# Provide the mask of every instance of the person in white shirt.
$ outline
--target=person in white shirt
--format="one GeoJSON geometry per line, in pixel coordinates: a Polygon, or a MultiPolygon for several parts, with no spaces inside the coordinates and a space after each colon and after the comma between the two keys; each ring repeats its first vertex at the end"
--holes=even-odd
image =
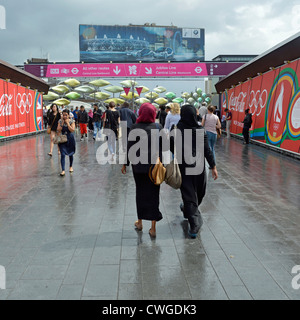
{"type": "Polygon", "coordinates": [[[216,162],[214,147],[217,140],[217,133],[216,128],[221,128],[221,124],[219,119],[217,115],[213,114],[215,110],[215,106],[208,106],[207,109],[207,114],[203,117],[202,121],[202,125],[205,129],[207,135],[208,143],[212,152],[213,152],[214,159],[216,162]]]}
{"type": "Polygon", "coordinates": [[[203,117],[207,114],[207,108],[206,104],[202,104],[202,105],[199,109],[199,114],[201,118],[202,121],[203,117]]]}
{"type": "Polygon", "coordinates": [[[180,119],[180,107],[178,103],[172,103],[168,106],[170,106],[170,111],[167,116],[166,119],[164,128],[168,131],[170,132],[173,125],[177,125],[180,119]]]}

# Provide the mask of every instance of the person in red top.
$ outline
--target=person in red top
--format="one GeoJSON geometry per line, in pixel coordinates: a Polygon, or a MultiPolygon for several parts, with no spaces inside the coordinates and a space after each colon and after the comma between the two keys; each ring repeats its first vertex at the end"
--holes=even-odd
{"type": "Polygon", "coordinates": [[[226,115],[226,130],[227,138],[230,138],[230,128],[232,119],[232,115],[231,110],[230,112],[228,108],[225,109],[226,115]]]}
{"type": "Polygon", "coordinates": [[[87,131],[88,115],[86,111],[85,110],[84,106],[80,106],[80,111],[78,113],[78,120],[80,128],[81,134],[81,141],[83,141],[84,140],[84,134],[87,139],[87,131]]]}

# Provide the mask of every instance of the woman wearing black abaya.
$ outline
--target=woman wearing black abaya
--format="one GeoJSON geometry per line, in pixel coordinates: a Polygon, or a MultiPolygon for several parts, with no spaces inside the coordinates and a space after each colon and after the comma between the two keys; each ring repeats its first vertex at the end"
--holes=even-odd
{"type": "MultiPolygon", "coordinates": [[[[203,170],[204,171],[191,175],[187,174],[187,170],[191,169],[196,166],[196,163],[190,164],[186,164],[185,152],[184,148],[186,148],[189,143],[192,156],[196,157],[197,151],[204,152],[204,157],[208,162],[212,171],[212,175],[215,181],[218,177],[218,175],[213,155],[208,144],[206,135],[204,132],[204,150],[196,150],[201,147],[196,145],[196,136],[197,130],[204,130],[203,127],[198,124],[196,109],[190,105],[186,105],[181,108],[181,118],[177,125],[177,129],[180,130],[182,137],[182,141],[185,141],[183,136],[192,130],[192,141],[187,144],[182,142],[182,159],[181,164],[179,164],[182,177],[181,193],[183,201],[181,208],[186,219],[188,219],[190,227],[189,234],[192,238],[195,238],[200,229],[203,222],[202,219],[201,214],[198,208],[202,201],[205,195],[206,185],[206,179],[205,164],[203,170]]],[[[171,135],[171,151],[174,152],[174,139],[171,135]]]]}
{"type": "MultiPolygon", "coordinates": [[[[151,131],[153,130],[162,131],[162,135],[166,135],[162,126],[155,123],[156,113],[155,107],[149,103],[143,103],[139,110],[139,116],[136,122],[132,127],[128,138],[133,137],[135,129],[139,129],[146,134],[141,137],[137,137],[136,141],[129,140],[127,148],[129,153],[132,146],[138,142],[142,146],[147,146],[148,158],[145,164],[140,163],[134,164],[132,163],[133,174],[136,186],[136,202],[138,219],[135,223],[136,228],[141,231],[143,228],[142,220],[148,220],[152,221],[151,228],[149,231],[150,236],[155,237],[156,235],[156,222],[162,220],[162,215],[159,209],[159,200],[160,186],[155,185],[149,178],[149,171],[151,163],[155,163],[155,159],[151,159],[151,136],[151,131]]],[[[157,146],[159,143],[159,153],[161,158],[161,144],[157,138],[157,146]]],[[[126,165],[123,165],[121,173],[126,174],[126,165]]],[[[135,157],[141,157],[140,150],[139,149],[135,157]]]]}

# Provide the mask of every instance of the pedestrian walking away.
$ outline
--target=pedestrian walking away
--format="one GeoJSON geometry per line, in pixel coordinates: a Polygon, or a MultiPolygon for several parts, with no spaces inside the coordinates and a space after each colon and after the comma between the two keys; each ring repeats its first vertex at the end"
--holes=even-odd
{"type": "Polygon", "coordinates": [[[73,173],[73,157],[75,153],[76,149],[76,144],[75,139],[73,133],[75,130],[75,121],[72,119],[70,119],[69,110],[64,110],[62,114],[62,119],[60,120],[59,121],[57,130],[59,135],[60,134],[68,136],[67,137],[67,142],[58,144],[61,154],[61,168],[62,170],[60,174],[62,176],[66,175],[65,174],[65,157],[69,155],[69,169],[70,173],[73,173]]]}
{"type": "Polygon", "coordinates": [[[85,136],[87,139],[87,130],[88,118],[88,114],[85,110],[84,106],[81,106],[79,111],[78,114],[78,121],[80,128],[81,136],[81,140],[82,142],[85,136]]]}
{"type": "Polygon", "coordinates": [[[112,157],[111,159],[113,162],[116,151],[116,141],[118,137],[118,132],[120,120],[120,116],[119,111],[116,110],[114,102],[110,102],[108,108],[105,112],[104,119],[104,123],[103,128],[104,126],[104,132],[107,136],[107,138],[108,148],[110,152],[112,157]],[[105,130],[105,129],[109,129],[110,130],[105,130]]]}
{"type": "Polygon", "coordinates": [[[128,102],[124,102],[124,103],[119,111],[120,115],[120,120],[126,122],[127,132],[127,134],[122,133],[122,138],[121,136],[122,144],[122,151],[125,152],[127,151],[127,146],[128,136],[133,124],[135,124],[137,118],[134,112],[129,108],[129,104],[128,102]]]}
{"type": "MultiPolygon", "coordinates": [[[[149,233],[151,237],[156,237],[156,222],[162,219],[162,214],[159,208],[160,185],[156,185],[149,179],[149,170],[153,159],[151,159],[151,144],[156,146],[156,147],[159,152],[159,156],[162,157],[162,145],[162,138],[158,139],[154,134],[155,142],[151,141],[151,130],[161,131],[162,136],[166,139],[166,135],[161,125],[155,123],[156,115],[156,109],[151,103],[145,103],[141,105],[138,118],[137,123],[132,125],[131,132],[135,129],[144,130],[145,135],[138,137],[135,141],[131,141],[129,134],[128,149],[127,155],[130,153],[130,148],[137,143],[144,146],[148,146],[148,162],[144,164],[139,162],[136,164],[131,163],[136,187],[136,203],[138,220],[134,224],[135,228],[140,231],[143,229],[143,220],[151,221],[151,226],[149,233]]],[[[122,166],[122,173],[126,175],[127,167],[132,159],[128,159],[127,164],[122,166]]],[[[140,158],[140,150],[138,150],[135,155],[140,158]]]]}
{"type": "Polygon", "coordinates": [[[97,135],[101,134],[102,114],[103,116],[101,109],[100,110],[97,104],[94,104],[93,119],[93,124],[94,130],[93,135],[93,139],[96,140],[97,136],[97,135]]]}
{"type": "Polygon", "coordinates": [[[203,117],[207,114],[207,107],[206,103],[203,103],[199,109],[199,115],[201,119],[200,121],[202,121],[203,117]]]}
{"type": "Polygon", "coordinates": [[[77,106],[73,112],[72,110],[73,116],[74,114],[75,126],[77,129],[78,125],[78,115],[79,109],[77,106]]]}
{"type": "Polygon", "coordinates": [[[44,129],[47,129],[48,119],[48,110],[46,106],[44,106],[43,113],[43,117],[44,129]]]}
{"type": "Polygon", "coordinates": [[[210,148],[213,154],[213,156],[216,163],[216,161],[215,152],[214,147],[217,140],[217,133],[216,128],[220,129],[221,128],[221,124],[219,119],[217,115],[213,114],[215,109],[214,106],[209,106],[207,109],[208,113],[203,117],[202,122],[202,126],[205,128],[207,136],[207,140],[210,148]]]}
{"type": "Polygon", "coordinates": [[[249,109],[246,109],[245,112],[245,116],[243,121],[242,121],[244,125],[243,124],[243,129],[242,133],[244,138],[244,144],[249,144],[249,131],[251,127],[252,123],[252,114],[251,114],[249,109]]]}
{"type": "MultiPolygon", "coordinates": [[[[50,136],[50,152],[47,154],[52,157],[54,144],[53,140],[56,135],[57,128],[58,126],[58,121],[61,119],[61,115],[56,104],[52,104],[50,108],[49,119],[49,124],[51,129],[50,136]]],[[[58,154],[60,154],[60,151],[58,147],[58,154]]]]}
{"type": "Polygon", "coordinates": [[[230,138],[230,129],[232,118],[232,112],[228,110],[230,109],[226,108],[224,111],[226,112],[226,132],[227,138],[230,138]]]}
{"type": "MultiPolygon", "coordinates": [[[[183,159],[179,165],[182,178],[182,183],[180,189],[183,202],[180,206],[181,211],[183,212],[184,218],[188,220],[189,224],[189,228],[188,233],[191,238],[195,238],[197,235],[203,223],[199,207],[205,195],[206,189],[206,174],[205,165],[203,165],[203,171],[192,175],[187,173],[187,169],[190,168],[196,167],[197,162],[191,164],[186,162],[186,158],[182,157],[183,159]]],[[[178,131],[180,129],[182,141],[185,141],[184,136],[192,130],[192,141],[190,143],[193,155],[197,155],[197,152],[204,152],[204,156],[208,163],[211,169],[213,179],[215,180],[218,178],[218,174],[213,154],[208,144],[208,141],[206,133],[204,133],[204,150],[196,150],[200,148],[196,143],[197,130],[204,130],[202,126],[200,126],[197,120],[197,116],[196,109],[191,105],[184,105],[181,109],[181,118],[177,125],[178,131]]],[[[174,146],[175,142],[173,134],[170,139],[170,147],[172,152],[174,153],[174,146]]],[[[184,156],[187,147],[186,144],[181,143],[182,150],[181,151],[184,156]]]]}
{"type": "Polygon", "coordinates": [[[164,128],[168,131],[171,131],[171,129],[173,125],[177,125],[180,119],[180,107],[178,103],[172,103],[168,106],[170,107],[170,111],[167,116],[166,119],[164,128]]]}
{"type": "Polygon", "coordinates": [[[167,115],[167,112],[164,110],[166,109],[165,105],[162,105],[158,108],[160,108],[158,119],[159,119],[159,122],[162,126],[164,128],[167,115]]]}
{"type": "Polygon", "coordinates": [[[94,131],[93,120],[93,111],[91,108],[88,113],[88,118],[89,116],[88,121],[88,126],[89,132],[93,132],[94,131]]]}

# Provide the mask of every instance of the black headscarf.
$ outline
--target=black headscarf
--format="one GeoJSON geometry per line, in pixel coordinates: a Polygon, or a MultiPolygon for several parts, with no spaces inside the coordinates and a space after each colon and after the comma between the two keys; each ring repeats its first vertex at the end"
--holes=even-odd
{"type": "Polygon", "coordinates": [[[201,128],[201,125],[199,125],[197,119],[197,115],[195,107],[191,105],[185,105],[181,107],[181,111],[180,116],[181,116],[180,120],[177,125],[178,128],[181,129],[196,129],[201,128]]]}

